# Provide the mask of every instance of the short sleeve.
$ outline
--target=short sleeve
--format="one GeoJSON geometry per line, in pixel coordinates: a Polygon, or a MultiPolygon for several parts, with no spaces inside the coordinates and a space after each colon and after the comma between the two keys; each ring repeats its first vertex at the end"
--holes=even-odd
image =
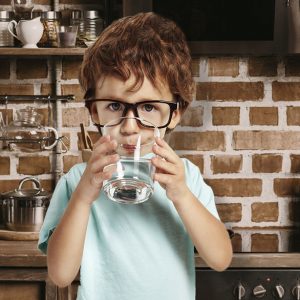
{"type": "Polygon", "coordinates": [[[188,160],[187,159],[183,159],[185,165],[186,175],[187,184],[192,192],[199,201],[204,205],[207,210],[219,220],[220,220],[216,207],[213,192],[210,186],[209,186],[205,183],[198,167],[188,160]]]}
{"type": "Polygon", "coordinates": [[[59,222],[67,206],[70,197],[70,193],[67,180],[65,175],[60,178],[52,195],[49,207],[48,207],[47,211],[39,236],[38,247],[41,251],[45,253],[47,252],[48,240],[54,230],[59,222]]]}

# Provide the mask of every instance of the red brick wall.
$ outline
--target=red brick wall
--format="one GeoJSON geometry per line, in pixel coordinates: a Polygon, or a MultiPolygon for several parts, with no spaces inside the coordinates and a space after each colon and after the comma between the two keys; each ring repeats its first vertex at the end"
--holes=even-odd
{"type": "MultiPolygon", "coordinates": [[[[289,246],[289,228],[298,224],[300,220],[300,207],[298,201],[300,192],[300,58],[295,56],[281,58],[277,57],[196,57],[193,62],[193,72],[197,87],[195,99],[178,127],[171,135],[170,142],[180,156],[188,158],[198,165],[207,183],[211,185],[215,193],[218,210],[222,220],[237,233],[233,240],[234,251],[280,251],[287,250],[289,246]],[[280,234],[277,229],[282,229],[280,234]]],[[[73,164],[81,161],[81,143],[79,123],[83,122],[89,131],[95,131],[82,101],[83,94],[78,84],[78,70],[82,58],[63,58],[59,71],[58,86],[62,94],[75,94],[76,100],[71,103],[63,103],[60,113],[63,121],[60,134],[68,137],[68,151],[63,158],[63,171],[67,172],[73,164]]],[[[44,58],[17,58],[1,57],[0,94],[46,94],[55,92],[53,81],[53,62],[44,58]]],[[[39,176],[45,188],[53,190],[54,152],[44,152],[29,154],[0,151],[0,192],[8,191],[16,187],[20,179],[28,175],[39,176]]],[[[32,105],[40,109],[45,118],[45,125],[48,121],[47,103],[30,103],[10,102],[7,111],[9,122],[15,116],[16,110],[27,105],[32,105]]],[[[40,0],[34,3],[41,5],[48,5],[47,1],[40,0]]],[[[67,7],[70,1],[65,1],[60,4],[67,7]]],[[[5,106],[0,103],[0,111],[4,112],[5,106]]],[[[9,1],[5,2],[1,1],[1,5],[9,5],[9,1]]],[[[55,126],[55,122],[50,118],[50,125],[55,126]]],[[[92,134],[93,138],[97,139],[97,134],[92,134]]],[[[88,4],[95,4],[95,0],[88,4]]],[[[76,1],[80,8],[81,3],[76,1]]]]}

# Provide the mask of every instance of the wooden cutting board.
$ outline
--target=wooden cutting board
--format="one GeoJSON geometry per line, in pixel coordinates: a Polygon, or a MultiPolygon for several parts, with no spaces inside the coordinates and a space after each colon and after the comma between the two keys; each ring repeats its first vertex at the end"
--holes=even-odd
{"type": "Polygon", "coordinates": [[[39,232],[24,232],[8,230],[0,229],[0,240],[24,241],[37,240],[38,240],[39,236],[39,232]]]}

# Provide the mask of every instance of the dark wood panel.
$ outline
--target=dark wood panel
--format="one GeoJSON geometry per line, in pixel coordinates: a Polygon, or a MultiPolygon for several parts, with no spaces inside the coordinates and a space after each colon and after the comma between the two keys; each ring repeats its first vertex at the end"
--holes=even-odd
{"type": "Polygon", "coordinates": [[[48,278],[47,269],[45,268],[7,268],[4,267],[0,268],[0,281],[44,281],[48,278]]]}
{"type": "Polygon", "coordinates": [[[42,283],[33,283],[35,282],[30,283],[26,282],[27,283],[20,282],[16,283],[12,282],[0,282],[0,300],[23,300],[27,299],[34,300],[38,300],[45,299],[45,285],[42,283]]]}

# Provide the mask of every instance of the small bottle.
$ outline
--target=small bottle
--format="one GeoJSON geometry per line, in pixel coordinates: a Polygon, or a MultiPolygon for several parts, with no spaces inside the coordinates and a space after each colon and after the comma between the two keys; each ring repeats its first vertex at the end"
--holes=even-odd
{"type": "Polygon", "coordinates": [[[83,39],[86,45],[88,46],[94,43],[98,37],[99,34],[103,31],[104,27],[104,21],[100,16],[99,11],[93,10],[87,10],[83,12],[84,32],[83,39]]]}

